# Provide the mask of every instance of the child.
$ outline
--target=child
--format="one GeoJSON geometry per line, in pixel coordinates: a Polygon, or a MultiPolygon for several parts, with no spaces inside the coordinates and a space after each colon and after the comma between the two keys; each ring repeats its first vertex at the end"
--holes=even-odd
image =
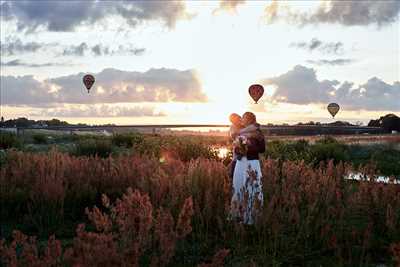
{"type": "MultiPolygon", "coordinates": [[[[232,124],[229,131],[229,135],[231,139],[231,141],[235,141],[235,139],[239,136],[240,132],[240,131],[243,127],[242,123],[241,116],[235,113],[232,113],[229,117],[229,119],[232,124]]],[[[233,149],[233,157],[230,170],[230,177],[233,178],[233,174],[234,172],[237,159],[237,155],[233,149]]]]}

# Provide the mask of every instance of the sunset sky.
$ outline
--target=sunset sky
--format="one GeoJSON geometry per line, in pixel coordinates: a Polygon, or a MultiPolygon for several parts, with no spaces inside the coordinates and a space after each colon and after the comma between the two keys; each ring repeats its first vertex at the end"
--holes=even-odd
{"type": "Polygon", "coordinates": [[[69,122],[130,124],[209,123],[228,123],[228,115],[233,112],[242,113],[249,110],[255,112],[261,123],[289,123],[313,121],[332,122],[325,106],[331,102],[337,102],[342,108],[336,119],[364,123],[388,113],[400,114],[400,1],[174,1],[147,2],[119,1],[32,1],[1,1],[1,115],[6,118],[25,117],[36,119],[58,118],[69,122]],[[264,84],[266,93],[256,106],[248,95],[248,86],[254,83],[264,84]],[[96,81],[89,95],[84,87],[81,79],[86,73],[94,74],[96,81]]]}

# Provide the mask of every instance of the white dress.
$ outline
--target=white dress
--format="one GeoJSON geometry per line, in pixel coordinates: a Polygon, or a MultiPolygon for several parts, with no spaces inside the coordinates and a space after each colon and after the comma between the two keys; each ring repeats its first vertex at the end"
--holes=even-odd
{"type": "Polygon", "coordinates": [[[257,201],[261,206],[263,202],[262,184],[261,180],[262,174],[259,160],[249,160],[245,157],[242,158],[236,162],[233,178],[233,194],[231,204],[231,216],[235,217],[240,220],[247,224],[253,224],[256,210],[255,207],[257,201]]]}

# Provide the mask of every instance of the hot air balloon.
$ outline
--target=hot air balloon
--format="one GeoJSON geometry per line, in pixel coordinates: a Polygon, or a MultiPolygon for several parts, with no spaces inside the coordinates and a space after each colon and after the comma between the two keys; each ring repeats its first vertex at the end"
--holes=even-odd
{"type": "Polygon", "coordinates": [[[83,82],[88,92],[88,94],[90,90],[95,81],[95,79],[93,75],[88,74],[83,77],[83,82]]]}
{"type": "Polygon", "coordinates": [[[257,104],[257,101],[263,96],[264,90],[263,86],[259,84],[254,84],[249,87],[249,93],[251,97],[252,97],[256,104],[257,104]]]}
{"type": "Polygon", "coordinates": [[[340,106],[336,103],[330,103],[327,108],[329,112],[332,115],[333,119],[338,112],[339,112],[340,108],[340,106]]]}

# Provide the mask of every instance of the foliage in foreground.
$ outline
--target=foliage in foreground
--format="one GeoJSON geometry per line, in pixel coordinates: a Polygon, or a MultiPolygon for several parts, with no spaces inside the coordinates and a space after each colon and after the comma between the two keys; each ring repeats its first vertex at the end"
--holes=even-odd
{"type": "MultiPolygon", "coordinates": [[[[97,260],[115,260],[116,264],[126,257],[124,248],[133,253],[139,251],[141,256],[129,258],[130,263],[138,263],[145,266],[150,265],[154,258],[161,260],[160,244],[175,243],[167,258],[170,266],[195,266],[222,248],[231,250],[226,263],[232,266],[254,263],[261,266],[292,265],[297,263],[320,264],[330,262],[334,265],[364,265],[375,262],[391,263],[399,257],[400,229],[400,186],[392,183],[386,184],[365,181],[357,182],[343,180],[351,169],[343,164],[321,164],[316,168],[303,162],[265,160],[263,164],[263,183],[264,203],[260,209],[254,226],[247,226],[227,221],[231,197],[231,182],[227,175],[227,169],[221,162],[201,159],[185,162],[171,158],[162,163],[156,158],[136,156],[124,156],[113,158],[95,158],[75,157],[53,151],[49,154],[35,154],[11,152],[7,164],[0,170],[0,197],[2,209],[1,221],[10,220],[22,230],[44,237],[55,233],[57,237],[69,238],[64,229],[67,221],[82,222],[85,207],[98,206],[86,212],[94,228],[90,229],[79,227],[74,243],[62,253],[56,254],[57,262],[74,263],[69,261],[69,255],[83,265],[89,266],[97,260]],[[184,238],[176,238],[183,206],[192,205],[190,232],[184,238]],[[145,244],[125,241],[136,236],[122,233],[129,228],[139,232],[141,219],[143,215],[150,220],[150,209],[153,221],[141,237],[145,244]],[[115,213],[120,204],[129,212],[115,213]],[[106,258],[98,251],[108,251],[107,255],[114,255],[106,258]],[[103,192],[111,200],[101,201],[103,192]],[[122,193],[129,187],[133,189],[121,197],[122,193]],[[101,239],[102,246],[93,244],[101,239]],[[144,203],[139,210],[137,202],[144,203]],[[140,201],[130,201],[131,197],[140,201]],[[130,243],[127,247],[120,245],[130,243]]],[[[3,241],[2,248],[8,255],[22,246],[3,241]]],[[[52,249],[41,249],[32,244],[33,252],[38,249],[43,257],[52,249]]],[[[25,253],[19,253],[16,259],[22,267],[25,253]]],[[[363,168],[362,172],[373,177],[375,171],[363,168]]],[[[52,247],[56,239],[50,238],[48,247],[52,247]]],[[[215,258],[225,255],[223,250],[215,258]]],[[[9,238],[9,234],[1,233],[9,238]]],[[[3,261],[11,259],[3,257],[3,261]]]]}
{"type": "Polygon", "coordinates": [[[95,230],[87,231],[84,224],[80,224],[77,228],[72,247],[67,248],[63,253],[60,241],[51,236],[44,251],[39,251],[35,238],[25,236],[21,232],[15,231],[13,235],[13,240],[10,245],[5,245],[4,240],[0,245],[2,260],[7,266],[56,266],[60,265],[77,266],[138,266],[141,260],[147,261],[152,266],[166,266],[174,255],[176,244],[191,232],[191,220],[193,213],[193,203],[191,198],[186,199],[176,221],[169,211],[161,208],[154,210],[148,195],[128,189],[121,199],[117,199],[113,205],[106,195],[102,195],[103,205],[106,211],[102,212],[97,206],[90,210],[86,208],[86,213],[95,230]],[[17,253],[18,248],[22,249],[22,253],[17,253]]]}

